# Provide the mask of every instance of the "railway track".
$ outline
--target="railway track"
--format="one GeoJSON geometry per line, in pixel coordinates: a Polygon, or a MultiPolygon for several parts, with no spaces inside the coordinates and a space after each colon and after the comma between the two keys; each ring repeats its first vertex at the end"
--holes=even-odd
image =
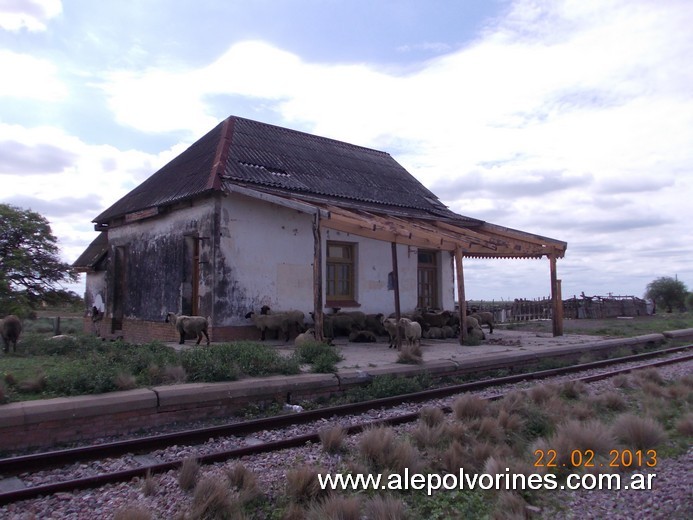
{"type": "MultiPolygon", "coordinates": [[[[230,437],[244,437],[256,432],[282,429],[297,425],[364,413],[369,410],[395,407],[404,403],[420,402],[526,381],[536,381],[556,376],[603,368],[611,365],[633,363],[637,365],[577,378],[573,381],[590,382],[637,370],[693,360],[693,354],[686,353],[693,345],[687,345],[654,352],[548,370],[515,375],[455,385],[392,397],[274,417],[218,426],[202,428],[109,443],[0,459],[0,475],[6,476],[74,464],[80,462],[152,451],[175,445],[203,443],[211,438],[230,437]],[[645,360],[671,354],[682,354],[677,357],[644,363],[645,360]]],[[[140,465],[132,468],[58,482],[0,492],[0,505],[57,493],[97,487],[178,468],[185,458],[178,458],[164,462],[140,465]]],[[[286,449],[303,445],[308,442],[319,442],[319,432],[294,436],[281,440],[231,448],[213,453],[194,457],[202,464],[209,464],[243,456],[286,449]]],[[[357,433],[370,426],[379,424],[394,425],[416,421],[420,413],[416,411],[355,424],[344,429],[349,434],[357,433]]]]}

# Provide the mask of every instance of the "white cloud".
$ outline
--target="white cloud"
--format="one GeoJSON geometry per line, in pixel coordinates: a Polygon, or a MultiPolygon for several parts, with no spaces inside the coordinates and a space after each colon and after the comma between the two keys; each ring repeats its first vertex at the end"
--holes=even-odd
{"type": "Polygon", "coordinates": [[[59,15],[62,11],[62,4],[61,0],[4,0],[0,2],[0,28],[14,32],[20,31],[23,27],[32,32],[43,31],[47,29],[47,22],[51,19],[59,15]]]}
{"type": "Polygon", "coordinates": [[[68,93],[67,87],[58,77],[58,68],[54,63],[25,54],[20,54],[5,50],[0,50],[0,68],[3,72],[3,78],[0,82],[0,96],[31,99],[46,101],[59,101],[65,98],[68,93]]]}
{"type": "MultiPolygon", "coordinates": [[[[562,263],[565,293],[597,293],[596,286],[625,272],[625,264],[639,277],[660,276],[663,265],[648,256],[654,249],[670,260],[666,268],[693,275],[682,253],[693,241],[686,216],[693,189],[693,95],[693,69],[687,65],[693,52],[693,7],[688,1],[517,0],[469,45],[406,69],[406,73],[366,63],[314,63],[260,40],[235,43],[215,60],[200,67],[173,64],[141,70],[111,70],[101,76],[101,87],[118,123],[147,133],[188,132],[188,140],[199,138],[230,113],[219,113],[212,100],[226,97],[267,108],[278,116],[271,122],[387,151],[457,212],[569,242],[568,256],[562,263]]],[[[104,146],[90,146],[73,136],[37,128],[3,135],[6,143],[13,139],[12,157],[35,174],[14,178],[15,192],[55,201],[59,188],[39,189],[34,177],[53,173],[31,153],[38,150],[61,175],[61,182],[100,197],[104,208],[185,147],[185,142],[156,156],[104,146]]],[[[0,95],[52,100],[67,95],[54,64],[0,50],[0,69],[15,71],[10,80],[0,82],[0,95]]],[[[619,283],[632,288],[635,282],[624,278],[619,283]]]]}

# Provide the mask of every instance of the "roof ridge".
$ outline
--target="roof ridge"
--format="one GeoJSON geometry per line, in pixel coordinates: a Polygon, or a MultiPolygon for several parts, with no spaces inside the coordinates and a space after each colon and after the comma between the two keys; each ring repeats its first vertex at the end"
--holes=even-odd
{"type": "Polygon", "coordinates": [[[221,190],[221,178],[225,171],[227,161],[231,145],[235,121],[232,117],[228,117],[224,121],[210,174],[206,187],[208,189],[221,190]]]}
{"type": "Polygon", "coordinates": [[[312,134],[304,131],[283,127],[276,125],[259,121],[246,118],[239,116],[230,116],[226,119],[233,119],[246,121],[250,123],[261,125],[267,127],[271,127],[281,132],[287,133],[300,134],[312,140],[323,141],[327,141],[344,148],[351,148],[364,150],[387,156],[391,156],[388,152],[339,140],[334,138],[312,134]]]}

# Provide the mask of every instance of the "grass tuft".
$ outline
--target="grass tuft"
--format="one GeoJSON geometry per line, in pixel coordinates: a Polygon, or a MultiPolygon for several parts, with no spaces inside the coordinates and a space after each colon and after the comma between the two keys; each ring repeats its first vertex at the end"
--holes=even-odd
{"type": "Polygon", "coordinates": [[[257,479],[254,473],[239,462],[225,472],[231,487],[237,490],[239,501],[244,504],[251,502],[257,498],[262,494],[258,485],[257,479]]]}
{"type": "Polygon", "coordinates": [[[329,492],[320,488],[318,477],[318,472],[315,468],[307,466],[303,466],[298,468],[290,470],[286,472],[286,493],[290,500],[296,503],[306,503],[325,495],[329,492]]]}
{"type": "Polygon", "coordinates": [[[385,468],[388,464],[389,455],[393,450],[395,446],[395,436],[393,430],[382,426],[366,428],[360,438],[358,445],[360,454],[366,462],[376,468],[385,468]]]}
{"type": "Polygon", "coordinates": [[[452,408],[456,419],[460,420],[481,418],[484,415],[489,405],[487,401],[476,395],[470,394],[464,394],[457,398],[456,398],[452,404],[452,408]]]}
{"type": "Polygon", "coordinates": [[[408,518],[405,505],[402,501],[390,495],[383,496],[377,495],[369,500],[365,505],[366,517],[371,520],[404,520],[408,518]]]}
{"type": "Polygon", "coordinates": [[[415,343],[412,345],[403,342],[401,349],[398,354],[397,363],[408,364],[419,364],[423,363],[423,353],[421,347],[419,343],[415,343]]]}
{"type": "Polygon", "coordinates": [[[151,470],[147,470],[145,477],[142,482],[142,491],[145,496],[155,496],[158,490],[158,486],[156,481],[151,472],[151,470]]]}
{"type": "Polygon", "coordinates": [[[342,427],[337,425],[337,426],[323,428],[319,432],[319,436],[324,450],[329,453],[336,453],[342,450],[346,435],[345,431],[342,427]]]}
{"type": "Polygon", "coordinates": [[[240,503],[234,499],[230,490],[224,482],[213,477],[205,477],[196,485],[193,494],[191,517],[195,519],[240,519],[244,518],[240,503]]]}
{"type": "Polygon", "coordinates": [[[420,421],[428,426],[433,427],[437,426],[443,422],[445,418],[445,414],[441,408],[435,407],[426,406],[421,409],[419,413],[420,421]]]}
{"type": "Polygon", "coordinates": [[[328,519],[343,520],[360,520],[361,516],[361,500],[356,496],[349,497],[341,495],[332,495],[324,500],[317,502],[311,503],[306,512],[305,520],[324,520],[328,519]]]}
{"type": "Polygon", "coordinates": [[[627,447],[635,449],[643,450],[655,448],[663,443],[667,437],[666,432],[662,426],[656,421],[648,417],[642,417],[629,413],[625,413],[616,418],[612,424],[612,429],[613,435],[627,447]]]}
{"type": "Polygon", "coordinates": [[[188,491],[194,489],[200,469],[200,466],[198,462],[195,458],[187,458],[183,460],[179,473],[178,480],[181,489],[188,491]]]}

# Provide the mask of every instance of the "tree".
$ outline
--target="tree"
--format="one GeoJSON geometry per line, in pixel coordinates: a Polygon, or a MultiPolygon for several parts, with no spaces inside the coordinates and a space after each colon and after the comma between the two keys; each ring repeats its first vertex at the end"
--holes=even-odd
{"type": "Polygon", "coordinates": [[[71,294],[60,287],[61,282],[78,282],[78,273],[68,264],[60,261],[57,240],[53,233],[47,220],[39,214],[30,210],[26,210],[6,204],[0,204],[0,313],[5,314],[12,312],[16,313],[27,307],[35,308],[45,297],[55,298],[62,294],[67,295],[71,294]]]}
{"type": "Polygon", "coordinates": [[[684,283],[674,278],[668,277],[660,277],[649,283],[646,290],[645,297],[652,299],[658,306],[663,307],[670,313],[674,307],[681,308],[685,308],[685,300],[688,294],[688,291],[684,283]]]}

